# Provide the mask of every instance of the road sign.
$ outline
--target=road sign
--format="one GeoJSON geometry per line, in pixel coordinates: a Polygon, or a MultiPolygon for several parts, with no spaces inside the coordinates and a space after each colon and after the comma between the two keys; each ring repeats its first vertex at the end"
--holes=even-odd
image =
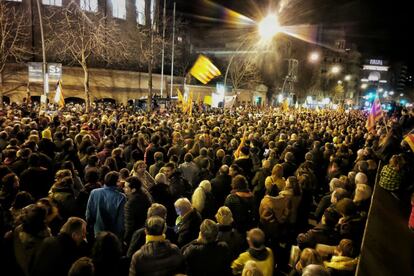
{"type": "MultiPolygon", "coordinates": [[[[29,82],[43,82],[42,63],[40,62],[29,62],[28,65],[28,70],[29,82]]],[[[62,73],[62,64],[60,63],[49,63],[47,64],[48,72],[48,82],[51,83],[56,83],[61,79],[62,73]]]]}

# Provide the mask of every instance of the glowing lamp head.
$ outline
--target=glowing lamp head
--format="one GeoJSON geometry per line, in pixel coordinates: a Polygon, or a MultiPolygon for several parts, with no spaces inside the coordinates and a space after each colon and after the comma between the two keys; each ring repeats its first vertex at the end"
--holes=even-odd
{"type": "Polygon", "coordinates": [[[259,24],[259,32],[260,36],[264,39],[270,39],[279,32],[280,32],[280,26],[277,15],[272,14],[268,14],[259,24]]]}
{"type": "Polygon", "coordinates": [[[342,69],[338,66],[336,65],[331,68],[331,73],[334,74],[338,74],[341,70],[342,69]]]}
{"type": "Polygon", "coordinates": [[[318,61],[320,56],[319,57],[319,53],[315,52],[312,52],[309,56],[309,61],[312,62],[316,62],[318,61]]]}

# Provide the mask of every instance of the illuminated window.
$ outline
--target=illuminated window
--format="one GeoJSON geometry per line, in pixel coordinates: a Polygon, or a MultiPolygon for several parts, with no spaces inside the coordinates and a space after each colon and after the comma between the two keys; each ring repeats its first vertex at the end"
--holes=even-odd
{"type": "Polygon", "coordinates": [[[137,23],[141,25],[145,25],[145,0],[136,0],[136,5],[137,19],[137,23]]]}
{"type": "Polygon", "coordinates": [[[126,19],[126,5],[125,0],[111,0],[112,4],[112,13],[113,17],[122,19],[126,19]]]}
{"type": "Polygon", "coordinates": [[[86,11],[93,12],[97,12],[98,10],[98,0],[80,0],[80,5],[81,9],[86,11]]]}
{"type": "MultiPolygon", "coordinates": [[[[147,24],[146,23],[145,8],[146,4],[146,0],[135,0],[136,5],[137,19],[138,24],[143,25],[147,24]]],[[[151,24],[155,23],[154,22],[156,6],[156,2],[155,0],[151,0],[150,8],[150,12],[151,24]]]]}
{"type": "Polygon", "coordinates": [[[42,0],[42,4],[46,5],[61,6],[62,6],[62,0],[42,0]]]}

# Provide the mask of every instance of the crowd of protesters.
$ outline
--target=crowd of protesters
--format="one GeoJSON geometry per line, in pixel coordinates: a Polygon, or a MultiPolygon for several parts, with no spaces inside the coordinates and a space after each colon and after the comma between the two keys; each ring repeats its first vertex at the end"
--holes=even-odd
{"type": "Polygon", "coordinates": [[[134,112],[130,109],[111,105],[98,105],[86,115],[78,105],[54,113],[38,112],[20,104],[4,108],[0,117],[0,148],[1,154],[0,177],[0,258],[2,275],[254,275],[353,275],[356,268],[366,220],[379,163],[383,163],[380,186],[398,194],[409,189],[407,179],[413,169],[413,152],[406,143],[401,143],[403,136],[414,124],[413,112],[404,111],[388,119],[388,125],[378,124],[374,133],[367,133],[365,127],[366,115],[361,111],[303,110],[258,109],[250,107],[194,113],[191,117],[174,110],[151,114],[134,112]]]}

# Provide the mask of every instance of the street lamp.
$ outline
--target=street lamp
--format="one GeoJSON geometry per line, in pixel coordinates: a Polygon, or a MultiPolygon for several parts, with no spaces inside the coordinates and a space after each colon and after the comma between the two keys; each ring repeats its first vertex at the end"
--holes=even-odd
{"type": "Polygon", "coordinates": [[[45,99],[46,103],[45,104],[45,110],[47,110],[47,105],[48,105],[47,101],[47,97],[49,92],[49,86],[47,62],[46,63],[45,43],[43,27],[43,22],[40,5],[40,0],[37,0],[37,7],[39,19],[41,36],[42,52],[43,61],[42,65],[43,81],[43,89],[44,87],[43,95],[45,99]]]}
{"type": "Polygon", "coordinates": [[[314,63],[318,61],[320,57],[319,53],[317,52],[314,52],[310,53],[309,57],[309,61],[312,63],[314,63]]]}
{"type": "Polygon", "coordinates": [[[331,69],[331,73],[334,74],[338,74],[341,70],[340,66],[336,65],[334,65],[331,69]]]}
{"type": "MultiPolygon", "coordinates": [[[[268,40],[272,38],[281,30],[281,27],[279,23],[278,18],[275,14],[269,14],[259,23],[258,24],[258,28],[261,39],[268,40]]],[[[235,52],[231,57],[228,66],[227,66],[224,78],[224,88],[226,89],[227,78],[229,70],[234,58],[237,53],[241,48],[246,41],[248,37],[247,35],[246,37],[241,43],[235,52]]]]}
{"type": "Polygon", "coordinates": [[[259,24],[259,33],[262,39],[268,40],[272,38],[281,30],[278,18],[275,14],[268,14],[259,24]]]}
{"type": "Polygon", "coordinates": [[[351,79],[351,75],[346,75],[344,79],[346,81],[350,81],[351,79]]]}
{"type": "Polygon", "coordinates": [[[368,86],[368,84],[364,83],[361,85],[361,89],[366,89],[368,86]]]}

